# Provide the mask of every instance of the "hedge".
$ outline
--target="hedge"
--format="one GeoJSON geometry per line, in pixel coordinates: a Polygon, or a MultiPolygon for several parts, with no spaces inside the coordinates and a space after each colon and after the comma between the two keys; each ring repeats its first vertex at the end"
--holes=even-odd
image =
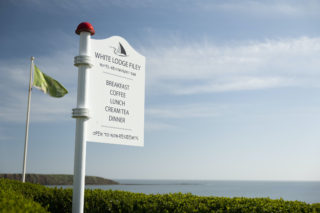
{"type": "MultiPolygon", "coordinates": [[[[85,192],[85,201],[84,208],[85,212],[123,212],[158,213],[200,212],[226,212],[230,213],[275,212],[320,212],[320,203],[316,204],[308,204],[304,202],[296,201],[286,201],[282,199],[256,198],[246,198],[240,197],[236,198],[214,197],[213,196],[207,197],[179,193],[159,195],[148,195],[140,193],[134,193],[121,191],[105,190],[96,189],[92,190],[87,189],[85,192]]],[[[46,212],[46,210],[50,212],[71,212],[72,206],[72,189],[50,188],[40,185],[4,179],[0,179],[0,212],[32,212],[46,212]]]]}
{"type": "Polygon", "coordinates": [[[1,186],[0,191],[0,212],[23,212],[29,213],[33,212],[38,213],[44,213],[48,212],[47,210],[38,203],[32,200],[25,197],[21,194],[14,191],[10,189],[3,190],[1,186]]]}

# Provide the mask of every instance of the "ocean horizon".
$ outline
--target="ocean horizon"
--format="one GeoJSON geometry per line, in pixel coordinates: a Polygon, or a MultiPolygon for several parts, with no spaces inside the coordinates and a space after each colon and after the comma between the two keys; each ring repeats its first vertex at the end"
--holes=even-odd
{"type": "Polygon", "coordinates": [[[160,180],[116,179],[114,180],[120,183],[117,185],[86,185],[86,189],[95,189],[128,191],[137,193],[154,194],[181,193],[189,193],[200,196],[235,197],[261,198],[282,199],[290,201],[302,201],[308,203],[320,203],[320,181],[247,181],[243,180],[239,181],[227,180],[160,180]]]}

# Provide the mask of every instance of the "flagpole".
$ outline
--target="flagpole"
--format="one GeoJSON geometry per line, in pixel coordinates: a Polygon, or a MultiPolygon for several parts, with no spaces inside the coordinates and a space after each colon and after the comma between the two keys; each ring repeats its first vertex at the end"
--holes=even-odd
{"type": "Polygon", "coordinates": [[[31,97],[32,83],[32,78],[33,62],[35,58],[33,57],[31,57],[30,74],[29,84],[28,97],[27,113],[26,120],[25,138],[24,152],[23,167],[22,176],[22,180],[23,184],[25,182],[26,166],[27,155],[28,143],[29,124],[30,110],[31,97]]]}

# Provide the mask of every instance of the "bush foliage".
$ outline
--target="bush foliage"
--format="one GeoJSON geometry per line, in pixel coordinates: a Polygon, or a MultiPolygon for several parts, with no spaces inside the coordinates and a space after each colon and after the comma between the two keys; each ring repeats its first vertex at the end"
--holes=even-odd
{"type": "Polygon", "coordinates": [[[38,203],[31,199],[25,197],[20,193],[18,193],[10,188],[10,187],[6,188],[2,188],[2,184],[0,184],[0,212],[23,212],[30,213],[28,212],[42,213],[47,212],[46,208],[43,207],[38,203]]]}
{"type": "MultiPolygon", "coordinates": [[[[121,191],[103,190],[95,189],[95,190],[85,190],[85,204],[84,208],[85,212],[134,212],[149,213],[190,212],[228,212],[232,213],[273,212],[320,212],[320,204],[308,204],[304,202],[296,201],[284,201],[283,199],[255,198],[240,198],[208,197],[197,196],[190,194],[184,194],[180,193],[159,195],[148,195],[140,193],[134,193],[121,191]]],[[[71,212],[72,206],[72,189],[50,188],[40,185],[28,183],[23,183],[16,181],[5,179],[0,179],[0,212],[71,212]]]]}

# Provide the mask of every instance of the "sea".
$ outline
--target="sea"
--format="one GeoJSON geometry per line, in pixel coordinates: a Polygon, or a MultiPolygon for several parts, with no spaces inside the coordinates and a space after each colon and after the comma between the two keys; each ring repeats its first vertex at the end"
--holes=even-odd
{"type": "Polygon", "coordinates": [[[320,203],[320,181],[314,182],[310,181],[306,182],[300,181],[221,181],[213,180],[215,181],[207,180],[121,180],[115,180],[121,184],[117,185],[108,185],[86,186],[87,189],[119,190],[149,194],[184,193],[191,193],[195,195],[204,196],[233,197],[239,197],[258,198],[267,197],[273,199],[277,199],[281,198],[285,200],[295,201],[296,200],[308,203],[320,203]]]}

